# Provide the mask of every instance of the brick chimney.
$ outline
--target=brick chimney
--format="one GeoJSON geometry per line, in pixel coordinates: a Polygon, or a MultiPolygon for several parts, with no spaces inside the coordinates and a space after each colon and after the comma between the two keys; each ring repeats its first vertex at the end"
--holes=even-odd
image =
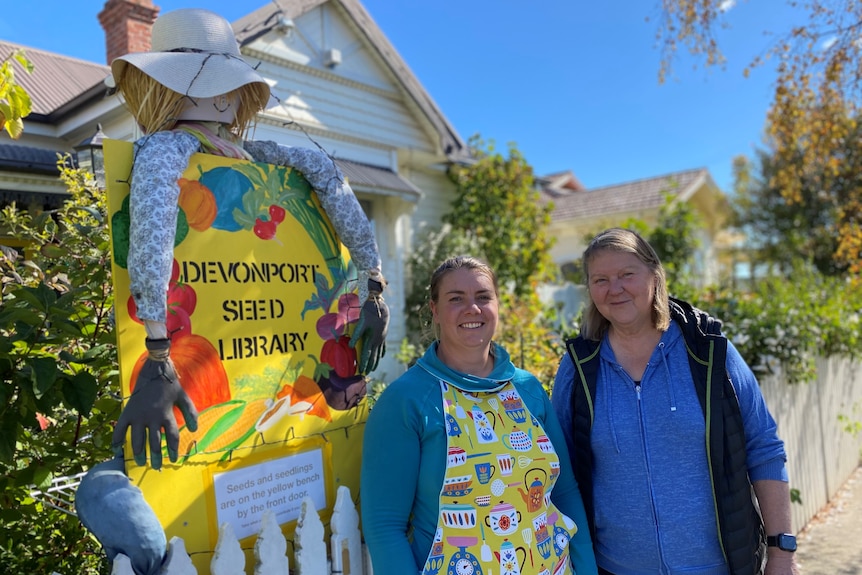
{"type": "Polygon", "coordinates": [[[98,19],[105,31],[106,39],[107,63],[109,64],[117,57],[133,52],[145,52],[151,49],[151,30],[160,8],[153,5],[152,0],[108,0],[105,4],[103,9],[98,15],[98,19]]]}

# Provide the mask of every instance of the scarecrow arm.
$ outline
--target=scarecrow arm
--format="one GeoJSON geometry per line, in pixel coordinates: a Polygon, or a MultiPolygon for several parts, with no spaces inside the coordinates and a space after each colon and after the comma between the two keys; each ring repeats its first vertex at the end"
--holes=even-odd
{"type": "MultiPolygon", "coordinates": [[[[149,324],[165,324],[167,309],[166,296],[171,274],[178,208],[179,185],[178,180],[187,167],[191,156],[198,151],[200,141],[185,132],[158,132],[136,142],[130,194],[130,234],[128,264],[131,292],[137,306],[137,316],[149,324]]],[[[167,337],[166,333],[147,333],[152,337],[167,337]]]]}
{"type": "Polygon", "coordinates": [[[134,389],[123,409],[114,431],[112,444],[116,454],[121,454],[127,431],[131,434],[134,458],[138,465],[146,465],[148,447],[153,469],[161,468],[161,432],[164,431],[170,460],[177,461],[178,432],[173,410],[176,404],[181,410],[191,431],[197,428],[197,411],[182,387],[170,358],[170,341],[166,326],[167,303],[166,296],[171,274],[178,207],[179,186],[177,181],[188,165],[190,157],[199,149],[199,140],[184,132],[158,132],[136,142],[130,196],[130,239],[128,263],[131,291],[137,307],[138,317],[144,321],[147,333],[146,344],[148,355],[136,380],[129,383],[134,389]]]}
{"type": "Polygon", "coordinates": [[[359,371],[364,374],[374,370],[379,360],[385,353],[385,340],[388,329],[389,317],[388,307],[383,300],[382,291],[386,284],[381,272],[381,263],[378,249],[371,225],[349,185],[331,157],[322,151],[315,149],[283,146],[271,141],[250,141],[244,143],[244,147],[257,161],[294,168],[300,171],[312,186],[340,239],[348,249],[352,259],[359,271],[359,297],[363,305],[358,323],[350,342],[352,347],[361,342],[362,350],[359,360],[359,371]]]}

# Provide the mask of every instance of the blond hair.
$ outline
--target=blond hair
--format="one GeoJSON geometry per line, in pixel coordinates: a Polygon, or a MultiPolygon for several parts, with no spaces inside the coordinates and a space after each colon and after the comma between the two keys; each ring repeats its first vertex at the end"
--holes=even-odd
{"type": "MultiPolygon", "coordinates": [[[[591,262],[598,253],[605,250],[633,254],[648,267],[655,280],[655,288],[653,296],[652,319],[654,327],[661,331],[666,331],[670,324],[669,299],[665,271],[657,254],[650,244],[635,231],[621,228],[610,228],[594,237],[584,252],[582,260],[584,275],[589,286],[589,267],[591,262]]],[[[588,297],[582,320],[581,335],[588,340],[601,340],[609,328],[610,322],[599,311],[592,298],[588,297]]]]}

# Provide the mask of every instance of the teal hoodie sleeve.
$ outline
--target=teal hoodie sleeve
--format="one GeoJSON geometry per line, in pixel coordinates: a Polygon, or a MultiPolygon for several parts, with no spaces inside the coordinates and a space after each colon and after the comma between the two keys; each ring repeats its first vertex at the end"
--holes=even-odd
{"type": "Polygon", "coordinates": [[[427,378],[417,377],[418,369],[414,367],[386,388],[370,412],[364,435],[360,485],[362,529],[376,575],[406,575],[419,572],[431,547],[438,514],[438,499],[446,461],[445,430],[442,417],[439,387],[435,380],[429,383],[427,378]]]}
{"type": "Polygon", "coordinates": [[[579,528],[570,542],[569,550],[576,575],[597,575],[597,567],[585,511],[579,488],[572,469],[564,434],[550,400],[540,383],[534,376],[530,375],[526,378],[518,378],[518,387],[532,414],[540,421],[560,460],[560,475],[551,493],[551,499],[560,511],[572,519],[579,528]]]}
{"type": "Polygon", "coordinates": [[[380,397],[369,414],[364,435],[360,483],[361,487],[361,505],[362,529],[371,557],[374,572],[380,575],[418,573],[417,567],[408,538],[407,530],[418,480],[421,434],[418,429],[419,422],[404,407],[404,403],[398,397],[397,388],[390,387],[380,397]]]}

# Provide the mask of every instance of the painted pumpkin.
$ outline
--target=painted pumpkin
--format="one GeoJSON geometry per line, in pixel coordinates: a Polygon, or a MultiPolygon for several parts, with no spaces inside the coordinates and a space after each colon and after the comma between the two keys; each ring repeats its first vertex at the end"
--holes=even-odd
{"type": "Polygon", "coordinates": [[[215,196],[205,185],[198,181],[181,178],[178,181],[180,188],[178,203],[185,213],[189,226],[198,231],[204,231],[212,226],[218,212],[215,196]]]}
{"type": "MultiPolygon", "coordinates": [[[[170,355],[175,367],[181,385],[199,412],[213,405],[231,400],[229,381],[217,351],[207,338],[191,333],[182,337],[172,339],[170,355]]],[[[137,361],[131,376],[131,391],[147,357],[146,351],[137,361]]],[[[179,409],[175,406],[174,411],[178,426],[182,426],[185,421],[179,409]]]]}

